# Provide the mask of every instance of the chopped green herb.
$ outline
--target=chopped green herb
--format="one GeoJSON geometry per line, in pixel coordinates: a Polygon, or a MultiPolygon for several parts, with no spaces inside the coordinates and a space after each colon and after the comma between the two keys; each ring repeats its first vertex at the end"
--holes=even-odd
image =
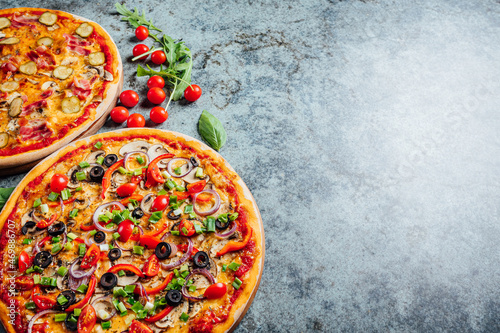
{"type": "Polygon", "coordinates": [[[170,205],[178,203],[177,202],[177,196],[173,195],[169,197],[169,201],[170,205]]]}
{"type": "Polygon", "coordinates": [[[174,187],[175,189],[176,184],[173,180],[169,179],[168,179],[166,183],[166,185],[171,191],[174,187]]]}
{"type": "Polygon", "coordinates": [[[189,316],[184,312],[183,311],[180,317],[181,320],[185,322],[187,322],[189,318],[189,316]]]}
{"type": "Polygon", "coordinates": [[[56,244],[54,243],[59,243],[61,239],[58,235],[57,237],[52,237],[52,243],[56,244]]]}
{"type": "Polygon", "coordinates": [[[67,303],[68,303],[68,299],[62,294],[60,294],[57,298],[57,302],[61,305],[63,305],[67,303]]]}
{"type": "Polygon", "coordinates": [[[80,168],[84,169],[85,168],[89,167],[90,165],[87,161],[83,161],[79,163],[80,168]]]}
{"type": "Polygon", "coordinates": [[[33,268],[35,272],[42,273],[43,273],[43,268],[40,267],[35,265],[33,268]]]}
{"type": "Polygon", "coordinates": [[[124,270],[120,270],[119,272],[118,270],[118,276],[120,276],[121,277],[126,275],[125,271],[124,270]]]}
{"type": "Polygon", "coordinates": [[[214,218],[210,216],[206,219],[207,232],[215,232],[215,218],[214,218]]]}
{"type": "Polygon", "coordinates": [[[34,283],[35,284],[40,284],[41,282],[41,277],[39,275],[35,275],[34,277],[33,275],[34,283]]]}
{"type": "Polygon", "coordinates": [[[71,197],[71,193],[70,193],[69,189],[63,189],[65,190],[61,191],[61,196],[63,200],[67,200],[71,197]]]}
{"type": "Polygon", "coordinates": [[[25,238],[22,243],[22,244],[26,245],[31,244],[31,242],[34,240],[26,238],[25,238]]]}
{"type": "Polygon", "coordinates": [[[127,310],[124,304],[122,303],[124,302],[120,302],[118,305],[118,312],[119,310],[121,314],[125,312],[126,314],[127,310]]]}
{"type": "Polygon", "coordinates": [[[159,191],[158,194],[159,195],[166,195],[168,192],[164,189],[163,189],[159,191]]]}
{"type": "Polygon", "coordinates": [[[34,272],[34,269],[31,267],[26,270],[26,274],[30,274],[34,272]]]}
{"type": "Polygon", "coordinates": [[[193,212],[193,205],[186,205],[184,209],[184,213],[188,214],[189,213],[193,212]]]}
{"type": "Polygon", "coordinates": [[[64,245],[64,249],[69,251],[70,250],[72,249],[73,245],[74,244],[70,241],[68,242],[64,245]]]}
{"type": "Polygon", "coordinates": [[[186,190],[186,188],[180,185],[176,185],[175,187],[177,191],[181,192],[185,192],[186,190]]]}
{"type": "Polygon", "coordinates": [[[95,148],[100,149],[102,146],[102,142],[98,141],[94,146],[95,148]]]}
{"type": "Polygon", "coordinates": [[[116,297],[122,296],[125,297],[127,296],[127,292],[121,287],[114,287],[113,290],[113,296],[116,297]]]}
{"type": "Polygon", "coordinates": [[[29,302],[25,303],[25,308],[30,310],[34,310],[36,308],[36,304],[33,302],[29,302]]]}
{"type": "MultiPolygon", "coordinates": [[[[56,314],[54,318],[55,322],[61,322],[66,320],[67,314],[65,313],[60,313],[56,314]]],[[[64,297],[62,294],[60,297],[64,297]]],[[[61,305],[65,303],[60,303],[61,305]]],[[[59,298],[58,299],[59,301],[59,298]]],[[[67,303],[67,300],[66,301],[67,303]]]]}
{"type": "Polygon", "coordinates": [[[52,202],[56,201],[59,195],[58,193],[52,192],[51,192],[48,197],[49,202],[50,201],[54,201],[52,202]]]}
{"type": "Polygon", "coordinates": [[[128,171],[123,167],[119,167],[118,170],[121,174],[128,174],[128,171]]]}
{"type": "Polygon", "coordinates": [[[86,179],[86,174],[84,172],[80,171],[76,173],[76,176],[77,180],[81,181],[86,179]]]}
{"type": "Polygon", "coordinates": [[[195,292],[196,290],[196,286],[194,285],[192,285],[188,288],[189,292],[195,292]]]}
{"type": "Polygon", "coordinates": [[[85,255],[86,249],[86,245],[84,244],[79,244],[79,256],[82,257],[85,255]]]}
{"type": "Polygon", "coordinates": [[[58,252],[62,249],[62,247],[60,243],[57,243],[53,245],[52,250],[51,249],[52,254],[54,254],[58,252]]]}
{"type": "Polygon", "coordinates": [[[236,277],[235,278],[232,284],[232,285],[235,289],[239,289],[242,283],[242,281],[236,277]]]}
{"type": "Polygon", "coordinates": [[[45,214],[49,212],[49,208],[47,204],[44,204],[40,205],[40,208],[41,212],[45,214]]]}
{"type": "Polygon", "coordinates": [[[78,187],[74,190],[76,191],[79,192],[77,191],[82,191],[82,187],[78,187]]]}
{"type": "Polygon", "coordinates": [[[83,309],[75,308],[73,314],[74,312],[74,316],[78,316],[77,317],[81,314],[82,310],[83,309]]]}
{"type": "Polygon", "coordinates": [[[73,218],[77,216],[79,211],[79,210],[75,208],[75,209],[72,210],[69,214],[69,216],[73,218]]]}
{"type": "Polygon", "coordinates": [[[130,294],[133,293],[136,287],[135,285],[126,285],[124,289],[126,293],[130,294]]]}
{"type": "Polygon", "coordinates": [[[136,168],[133,172],[133,175],[136,176],[140,175],[142,174],[142,170],[143,169],[139,168],[137,170],[136,168]]]}
{"type": "Polygon", "coordinates": [[[75,290],[83,294],[86,293],[86,292],[88,288],[88,286],[84,284],[81,285],[75,290]]]}
{"type": "Polygon", "coordinates": [[[38,198],[34,201],[33,206],[33,208],[35,208],[41,205],[41,200],[42,199],[38,198]]]}
{"type": "Polygon", "coordinates": [[[229,265],[225,264],[222,266],[222,272],[225,272],[228,266],[229,265]]]}
{"type": "Polygon", "coordinates": [[[107,329],[111,328],[111,322],[109,321],[104,321],[106,322],[101,322],[101,326],[103,329],[107,329]]]}
{"type": "Polygon", "coordinates": [[[182,271],[181,275],[184,279],[185,278],[189,275],[189,272],[187,271],[183,272],[182,271]]]}
{"type": "Polygon", "coordinates": [[[144,159],[140,156],[137,156],[136,159],[139,164],[143,164],[144,163],[144,159]]]}
{"type": "Polygon", "coordinates": [[[116,233],[112,233],[114,234],[112,235],[115,240],[119,239],[121,236],[118,232],[114,232],[116,233]]]}
{"type": "Polygon", "coordinates": [[[97,230],[93,230],[89,232],[90,236],[94,236],[97,232],[97,230]]]}
{"type": "Polygon", "coordinates": [[[135,313],[139,313],[138,312],[143,310],[143,305],[139,302],[137,302],[133,304],[131,308],[135,313]]]}
{"type": "Polygon", "coordinates": [[[57,270],[57,274],[61,276],[62,277],[64,277],[67,273],[68,272],[68,268],[67,268],[63,266],[62,266],[57,270]]]}
{"type": "Polygon", "coordinates": [[[101,165],[103,164],[104,158],[103,156],[99,156],[96,161],[96,163],[100,164],[101,165]]]}
{"type": "Polygon", "coordinates": [[[228,267],[230,269],[234,271],[235,271],[239,270],[237,269],[242,265],[235,262],[231,262],[228,267]]]}
{"type": "Polygon", "coordinates": [[[133,246],[133,253],[135,254],[142,255],[144,252],[144,247],[140,246],[133,246]]]}
{"type": "Polygon", "coordinates": [[[162,217],[162,211],[156,211],[158,212],[153,212],[150,217],[149,220],[150,222],[155,223],[159,221],[162,217]]]}
{"type": "Polygon", "coordinates": [[[71,232],[67,234],[67,237],[72,240],[76,239],[78,236],[71,232]]]}
{"type": "Polygon", "coordinates": [[[238,213],[234,213],[230,215],[229,218],[232,222],[233,221],[237,219],[239,215],[238,213]]]}
{"type": "Polygon", "coordinates": [[[197,167],[196,174],[195,172],[195,177],[200,178],[204,177],[203,170],[201,167],[197,167]]]}
{"type": "Polygon", "coordinates": [[[171,233],[171,235],[178,236],[180,235],[180,232],[175,230],[172,230],[171,233]]]}

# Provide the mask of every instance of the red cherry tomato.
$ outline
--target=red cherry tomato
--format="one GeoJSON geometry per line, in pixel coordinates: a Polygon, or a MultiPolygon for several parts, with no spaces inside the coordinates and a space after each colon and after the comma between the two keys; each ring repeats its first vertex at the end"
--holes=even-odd
{"type": "Polygon", "coordinates": [[[154,87],[157,87],[162,88],[165,86],[165,82],[163,78],[161,76],[155,75],[149,79],[147,83],[147,87],[150,89],[154,87]]]}
{"type": "Polygon", "coordinates": [[[159,273],[160,265],[159,260],[155,254],[152,254],[148,259],[144,265],[143,270],[143,271],[145,275],[150,277],[155,276],[159,273]]]}
{"type": "MultiPolygon", "coordinates": [[[[140,55],[149,51],[149,47],[143,44],[137,44],[133,49],[133,56],[136,57],[140,55]]],[[[139,59],[139,60],[143,60],[147,59],[148,55],[146,55],[140,58],[139,59]]]]}
{"type": "Polygon", "coordinates": [[[29,268],[31,265],[31,259],[27,252],[23,250],[20,254],[18,260],[18,266],[20,273],[24,273],[28,267],[29,268]]]}
{"type": "Polygon", "coordinates": [[[205,181],[207,180],[203,180],[193,183],[187,185],[187,188],[188,192],[194,194],[202,191],[205,187],[207,182],[205,181]]]}
{"type": "Polygon", "coordinates": [[[167,120],[168,116],[168,112],[163,108],[159,106],[155,106],[150,112],[150,119],[154,122],[159,124],[162,123],[167,120]]]}
{"type": "Polygon", "coordinates": [[[96,316],[96,312],[93,306],[89,304],[81,311],[77,324],[78,332],[79,333],[89,333],[93,331],[97,320],[96,316]]]}
{"type": "Polygon", "coordinates": [[[124,107],[118,106],[114,108],[111,111],[110,115],[112,120],[117,123],[120,124],[127,120],[127,119],[129,115],[129,111],[124,107]]]}
{"type": "Polygon", "coordinates": [[[185,89],[184,94],[185,99],[191,102],[193,102],[200,98],[202,92],[201,88],[197,85],[194,84],[189,86],[185,89]]]}
{"type": "Polygon", "coordinates": [[[168,206],[169,202],[169,196],[165,195],[160,195],[156,197],[151,207],[151,211],[155,212],[158,211],[162,211],[168,206]]]}
{"type": "Polygon", "coordinates": [[[150,89],[147,94],[147,97],[150,102],[154,104],[160,104],[165,100],[166,96],[166,95],[163,89],[158,87],[154,87],[150,89]]]}
{"type": "Polygon", "coordinates": [[[34,285],[34,280],[33,278],[29,276],[24,275],[22,276],[17,276],[15,279],[15,287],[17,290],[24,291],[33,289],[34,285]]]}
{"type": "Polygon", "coordinates": [[[192,221],[186,220],[183,219],[180,223],[178,228],[181,236],[189,237],[195,234],[195,230],[194,225],[192,221]]]}
{"type": "Polygon", "coordinates": [[[140,26],[136,28],[135,33],[136,38],[142,41],[143,40],[147,39],[147,38],[149,35],[149,31],[147,27],[143,26],[140,26]]]}
{"type": "Polygon", "coordinates": [[[161,64],[165,62],[166,61],[166,57],[165,53],[161,50],[156,50],[158,51],[154,51],[151,55],[151,59],[153,63],[157,64],[161,64]]]}
{"type": "Polygon", "coordinates": [[[46,333],[50,331],[50,326],[48,322],[49,321],[44,321],[44,323],[38,324],[34,324],[32,329],[32,333],[46,333]]]}
{"type": "Polygon", "coordinates": [[[135,183],[127,183],[120,186],[116,189],[116,193],[121,197],[128,197],[134,193],[134,192],[137,188],[137,184],[135,183]]]}
{"type": "Polygon", "coordinates": [[[226,284],[218,282],[220,283],[217,283],[213,284],[206,289],[204,293],[204,296],[209,299],[217,299],[222,297],[226,294],[227,290],[227,288],[226,284]]]}
{"type": "Polygon", "coordinates": [[[153,330],[143,323],[140,322],[136,320],[133,320],[131,324],[129,329],[129,333],[153,333],[153,330]]]}
{"type": "Polygon", "coordinates": [[[33,302],[34,302],[38,309],[43,310],[52,309],[56,304],[56,298],[52,296],[49,296],[41,295],[41,291],[40,286],[36,285],[32,291],[32,294],[31,294],[33,302]]]}
{"type": "Polygon", "coordinates": [[[120,95],[120,99],[121,103],[127,107],[133,107],[137,105],[139,101],[139,96],[135,91],[131,90],[124,90],[120,95]]]}
{"type": "Polygon", "coordinates": [[[87,251],[81,262],[80,267],[82,269],[87,269],[96,265],[99,259],[100,255],[100,250],[98,246],[94,243],[87,249],[87,251]]]}
{"type": "Polygon", "coordinates": [[[145,118],[141,114],[135,113],[131,115],[130,115],[127,121],[127,127],[131,128],[132,127],[144,127],[145,125],[145,118]]]}
{"type": "Polygon", "coordinates": [[[69,180],[67,176],[60,174],[57,174],[57,173],[52,176],[50,184],[50,187],[53,192],[59,193],[66,188],[67,185],[69,180]]]}
{"type": "Polygon", "coordinates": [[[132,221],[128,220],[123,220],[118,226],[117,232],[120,234],[120,241],[125,242],[127,242],[130,238],[132,234],[135,227],[135,225],[132,221]]]}

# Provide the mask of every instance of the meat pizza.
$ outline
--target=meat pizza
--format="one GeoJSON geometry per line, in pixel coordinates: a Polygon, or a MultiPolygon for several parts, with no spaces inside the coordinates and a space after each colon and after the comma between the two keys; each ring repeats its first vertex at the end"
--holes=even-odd
{"type": "Polygon", "coordinates": [[[203,143],[178,133],[150,129],[147,134],[138,129],[128,129],[97,135],[78,141],[48,157],[29,173],[17,187],[0,215],[0,259],[0,317],[8,332],[122,332],[127,330],[131,333],[171,332],[226,332],[234,329],[244,314],[257,290],[263,266],[264,242],[262,223],[256,203],[245,184],[223,158],[203,143]]]}
{"type": "Polygon", "coordinates": [[[107,110],[110,104],[115,102],[122,69],[121,60],[116,47],[110,36],[97,23],[60,11],[35,8],[15,8],[0,10],[0,168],[23,164],[42,158],[71,141],[84,131],[107,110]]]}

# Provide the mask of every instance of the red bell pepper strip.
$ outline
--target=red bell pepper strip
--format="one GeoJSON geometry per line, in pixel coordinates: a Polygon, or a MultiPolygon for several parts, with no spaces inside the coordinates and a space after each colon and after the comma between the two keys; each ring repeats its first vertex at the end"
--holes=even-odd
{"type": "MultiPolygon", "coordinates": [[[[55,207],[60,205],[60,199],[59,201],[49,202],[46,204],[50,207],[55,207]]],[[[76,198],[74,197],[72,198],[71,198],[62,202],[64,203],[62,204],[66,205],[73,202],[76,198]]]]}
{"type": "Polygon", "coordinates": [[[174,154],[164,154],[157,157],[152,161],[149,164],[147,170],[147,176],[146,187],[154,185],[154,182],[159,183],[163,183],[166,181],[165,180],[161,174],[157,165],[158,162],[163,159],[167,158],[171,158],[175,156],[174,154]]]}
{"type": "Polygon", "coordinates": [[[33,289],[32,294],[32,299],[35,304],[40,310],[44,310],[51,309],[56,305],[56,299],[52,298],[48,296],[42,296],[40,287],[38,285],[33,289]]]}
{"type": "MultiPolygon", "coordinates": [[[[161,285],[151,288],[144,287],[148,295],[153,295],[159,293],[165,289],[171,281],[173,277],[174,273],[172,271],[164,280],[161,285]]],[[[135,294],[140,294],[140,288],[137,286],[134,291],[135,294]]]]}
{"type": "MultiPolygon", "coordinates": [[[[158,236],[165,231],[168,227],[168,221],[164,219],[158,227],[158,229],[149,233],[146,233],[142,236],[150,236],[154,237],[158,236]]],[[[138,238],[135,240],[139,240],[139,236],[138,238]]]]}
{"type": "Polygon", "coordinates": [[[242,241],[239,242],[235,241],[231,241],[226,244],[220,251],[216,253],[216,256],[221,256],[229,252],[231,252],[239,250],[245,247],[248,243],[252,235],[252,229],[250,228],[247,233],[245,237],[242,241]]]}
{"type": "Polygon", "coordinates": [[[161,239],[158,238],[150,235],[141,235],[139,239],[139,244],[146,247],[150,249],[155,249],[157,245],[161,242],[162,242],[161,239]]]}
{"type": "Polygon", "coordinates": [[[169,306],[167,305],[164,309],[154,316],[145,318],[144,321],[151,323],[155,322],[163,318],[169,314],[172,310],[175,307],[169,306]]]}
{"type": "Polygon", "coordinates": [[[144,277],[144,274],[136,267],[130,264],[119,264],[111,267],[107,272],[114,273],[116,273],[121,270],[129,271],[139,276],[140,277],[144,277]]]}
{"type": "Polygon", "coordinates": [[[53,214],[49,220],[42,220],[37,223],[36,227],[40,229],[42,229],[46,228],[52,224],[52,222],[53,224],[58,217],[58,214],[53,214]]]}
{"type": "Polygon", "coordinates": [[[65,310],[67,312],[72,312],[74,309],[79,308],[83,308],[88,303],[90,299],[93,295],[96,288],[97,280],[95,276],[96,275],[92,275],[90,279],[89,285],[86,294],[84,298],[78,302],[70,306],[70,307],[65,310]]]}
{"type": "Polygon", "coordinates": [[[89,231],[97,229],[95,228],[97,227],[93,224],[89,224],[91,225],[81,225],[80,228],[82,231],[89,231]]]}
{"type": "Polygon", "coordinates": [[[121,167],[123,166],[123,162],[124,160],[122,159],[113,164],[112,166],[107,169],[103,177],[102,182],[102,187],[101,198],[105,200],[105,194],[111,183],[111,178],[113,173],[121,167]]]}
{"type": "Polygon", "coordinates": [[[120,203],[124,205],[125,207],[129,203],[131,199],[135,200],[139,202],[142,201],[143,197],[142,195],[138,194],[134,194],[126,198],[121,200],[120,203]]]}
{"type": "Polygon", "coordinates": [[[73,240],[73,241],[79,244],[84,243],[86,242],[82,239],[78,237],[73,240]]]}

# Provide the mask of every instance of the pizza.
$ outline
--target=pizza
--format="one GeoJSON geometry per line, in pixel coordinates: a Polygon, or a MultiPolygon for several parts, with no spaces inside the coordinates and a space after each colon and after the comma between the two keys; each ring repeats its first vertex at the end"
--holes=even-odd
{"type": "Polygon", "coordinates": [[[146,133],[139,129],[126,129],[97,135],[75,142],[48,157],[30,172],[14,191],[0,215],[0,263],[0,317],[8,332],[122,332],[127,330],[131,333],[171,332],[226,332],[234,329],[250,304],[258,288],[264,260],[264,239],[261,218],[253,197],[241,179],[220,155],[199,141],[178,133],[151,129],[146,133]]]}
{"type": "Polygon", "coordinates": [[[121,59],[114,43],[109,35],[97,23],[60,11],[35,8],[14,8],[0,10],[0,167],[5,167],[24,164],[44,157],[71,141],[84,131],[105,112],[111,103],[115,102],[122,69],[121,59]]]}

